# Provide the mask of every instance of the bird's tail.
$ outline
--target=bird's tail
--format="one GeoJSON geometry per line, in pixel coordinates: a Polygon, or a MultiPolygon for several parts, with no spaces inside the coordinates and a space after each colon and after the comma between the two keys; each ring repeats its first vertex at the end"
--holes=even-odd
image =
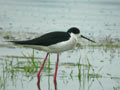
{"type": "Polygon", "coordinates": [[[28,43],[27,41],[8,41],[6,42],[10,42],[14,44],[25,45],[29,44],[28,43]]]}

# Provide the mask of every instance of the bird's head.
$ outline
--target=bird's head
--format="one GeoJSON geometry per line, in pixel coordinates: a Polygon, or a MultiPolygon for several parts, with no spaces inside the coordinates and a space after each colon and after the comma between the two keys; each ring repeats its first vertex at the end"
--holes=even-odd
{"type": "Polygon", "coordinates": [[[78,28],[74,27],[71,28],[66,32],[76,34],[80,34],[80,30],[78,28]]]}
{"type": "Polygon", "coordinates": [[[70,28],[67,32],[71,34],[72,33],[76,35],[78,37],[80,37],[88,40],[89,41],[94,42],[92,43],[96,43],[96,42],[82,35],[80,35],[80,30],[78,28],[74,27],[73,27],[71,28],[70,28]]]}

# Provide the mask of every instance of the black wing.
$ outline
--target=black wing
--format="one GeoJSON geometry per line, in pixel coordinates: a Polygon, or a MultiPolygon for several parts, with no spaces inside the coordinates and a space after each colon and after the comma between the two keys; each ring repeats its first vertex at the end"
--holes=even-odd
{"type": "Polygon", "coordinates": [[[65,32],[50,32],[52,33],[48,33],[41,36],[37,38],[31,39],[33,40],[19,41],[9,41],[12,42],[15,44],[28,45],[36,45],[47,46],[58,43],[62,41],[65,41],[69,39],[70,37],[69,33],[65,32]]]}

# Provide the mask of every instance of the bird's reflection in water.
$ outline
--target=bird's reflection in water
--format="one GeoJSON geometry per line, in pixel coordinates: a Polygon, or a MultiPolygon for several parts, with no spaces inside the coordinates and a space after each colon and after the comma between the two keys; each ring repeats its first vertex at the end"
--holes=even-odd
{"type": "Polygon", "coordinates": [[[38,80],[37,84],[38,90],[41,90],[40,85],[40,80],[38,80]]]}
{"type": "Polygon", "coordinates": [[[55,89],[53,90],[57,90],[57,81],[54,81],[54,87],[55,89]]]}
{"type": "MultiPolygon", "coordinates": [[[[57,90],[57,81],[54,81],[54,90],[57,90]]],[[[41,90],[40,85],[40,80],[38,85],[38,82],[37,84],[38,90],[41,90]]],[[[48,81],[49,85],[48,86],[48,90],[50,90],[50,82],[49,81],[51,80],[48,81]]]]}

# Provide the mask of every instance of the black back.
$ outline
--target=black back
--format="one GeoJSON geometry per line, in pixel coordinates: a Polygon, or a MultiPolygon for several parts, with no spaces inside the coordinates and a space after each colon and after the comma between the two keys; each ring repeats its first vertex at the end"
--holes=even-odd
{"type": "Polygon", "coordinates": [[[36,45],[47,46],[58,43],[62,41],[65,41],[69,39],[70,38],[70,34],[67,32],[51,32],[46,34],[45,34],[37,38],[31,39],[33,40],[19,41],[10,41],[13,42],[15,44],[28,45],[36,45]]]}

